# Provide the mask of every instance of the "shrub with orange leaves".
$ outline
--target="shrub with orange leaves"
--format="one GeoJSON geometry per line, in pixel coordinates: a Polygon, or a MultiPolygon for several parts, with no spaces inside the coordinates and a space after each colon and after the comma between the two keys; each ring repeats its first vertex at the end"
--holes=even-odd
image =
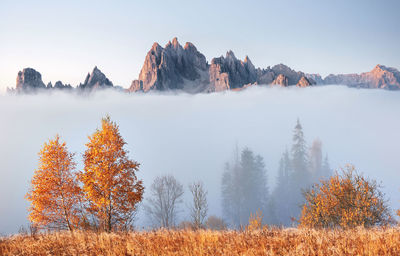
{"type": "Polygon", "coordinates": [[[119,132],[119,126],[108,117],[102,119],[102,123],[101,129],[99,129],[89,137],[89,141],[86,145],[87,149],[84,154],[84,171],[80,173],[79,178],[83,185],[83,189],[87,201],[87,210],[92,216],[92,224],[101,229],[109,232],[114,229],[129,228],[134,215],[136,211],[136,204],[142,200],[143,193],[143,189],[142,181],[136,177],[136,173],[140,164],[128,158],[127,152],[124,148],[125,142],[119,132]]]}
{"type": "Polygon", "coordinates": [[[315,184],[312,189],[305,192],[305,196],[306,202],[303,207],[300,219],[300,225],[304,227],[322,228],[329,227],[341,227],[346,228],[359,226],[370,227],[376,225],[385,225],[389,223],[391,218],[389,212],[383,193],[379,189],[379,187],[375,180],[368,180],[356,172],[354,166],[348,165],[342,171],[342,175],[337,174],[331,177],[329,180],[321,181],[321,184],[315,184]]]}
{"type": "Polygon", "coordinates": [[[80,211],[79,205],[80,199],[80,189],[76,177],[72,171],[76,165],[73,159],[74,154],[68,152],[65,142],[61,142],[58,134],[54,139],[45,144],[39,153],[39,167],[35,170],[34,175],[31,181],[31,187],[29,191],[26,195],[26,199],[31,203],[29,210],[29,220],[36,226],[40,228],[59,229],[67,229],[72,230],[78,227],[80,211]]]}
{"type": "Polygon", "coordinates": [[[262,223],[263,215],[261,210],[257,210],[255,214],[251,213],[249,219],[249,223],[246,229],[246,230],[251,231],[258,230],[262,229],[262,223]]]}

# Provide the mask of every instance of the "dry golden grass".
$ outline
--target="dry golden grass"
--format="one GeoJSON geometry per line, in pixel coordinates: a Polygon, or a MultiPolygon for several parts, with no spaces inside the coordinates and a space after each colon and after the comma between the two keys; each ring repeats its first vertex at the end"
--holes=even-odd
{"type": "Polygon", "coordinates": [[[202,230],[198,231],[182,230],[171,231],[163,230],[148,232],[114,233],[68,232],[60,232],[38,235],[36,237],[17,235],[0,239],[0,255],[130,255],[400,255],[400,229],[396,228],[378,229],[328,230],[263,228],[263,230],[253,231],[218,231],[202,230]]]}

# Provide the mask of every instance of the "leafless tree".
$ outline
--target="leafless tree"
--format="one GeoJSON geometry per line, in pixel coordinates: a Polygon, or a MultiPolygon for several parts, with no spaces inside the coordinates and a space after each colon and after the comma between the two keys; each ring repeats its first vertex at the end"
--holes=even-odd
{"type": "Polygon", "coordinates": [[[189,189],[193,197],[193,201],[191,206],[190,207],[190,213],[193,225],[197,229],[201,228],[203,225],[204,220],[207,215],[208,207],[207,198],[207,192],[204,188],[203,182],[199,181],[193,183],[189,185],[189,189]]]}
{"type": "Polygon", "coordinates": [[[151,195],[147,200],[148,202],[145,206],[145,210],[146,212],[153,222],[156,225],[167,228],[173,227],[175,223],[178,206],[182,201],[183,191],[183,187],[172,175],[169,175],[156,178],[150,188],[151,195]]]}

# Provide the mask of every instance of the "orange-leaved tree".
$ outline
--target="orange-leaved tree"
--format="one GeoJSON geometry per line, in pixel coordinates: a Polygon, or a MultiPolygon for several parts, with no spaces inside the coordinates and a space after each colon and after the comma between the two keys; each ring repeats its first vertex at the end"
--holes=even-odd
{"type": "Polygon", "coordinates": [[[78,227],[79,223],[80,207],[80,189],[75,174],[72,172],[76,165],[73,159],[74,154],[69,152],[65,142],[61,142],[58,135],[53,139],[45,143],[39,154],[39,168],[35,170],[34,175],[31,181],[31,187],[29,191],[26,195],[26,199],[31,203],[29,210],[29,218],[32,223],[38,227],[52,229],[67,229],[72,230],[78,227]]]}
{"type": "Polygon", "coordinates": [[[321,181],[321,184],[315,184],[312,189],[305,192],[305,197],[306,201],[303,207],[300,219],[300,226],[317,228],[336,227],[349,228],[359,226],[370,227],[376,225],[384,225],[389,223],[391,219],[387,205],[383,194],[379,189],[379,185],[373,180],[369,180],[356,172],[353,165],[348,165],[342,170],[342,174],[337,174],[331,177],[329,180],[321,181]]]}
{"type": "MultiPolygon", "coordinates": [[[[399,210],[398,209],[396,213],[400,218],[400,209],[399,210]]],[[[400,224],[400,221],[398,221],[398,224],[400,224]]]]}
{"type": "Polygon", "coordinates": [[[136,177],[136,173],[140,164],[128,158],[128,152],[123,148],[126,143],[119,133],[119,126],[108,117],[102,119],[101,125],[101,129],[97,129],[89,138],[89,142],[86,145],[87,148],[84,154],[84,171],[80,173],[79,177],[83,185],[83,190],[87,201],[87,210],[93,217],[93,222],[92,224],[103,230],[110,232],[116,228],[124,228],[129,227],[136,211],[137,203],[142,200],[143,193],[143,189],[142,181],[136,177]]]}

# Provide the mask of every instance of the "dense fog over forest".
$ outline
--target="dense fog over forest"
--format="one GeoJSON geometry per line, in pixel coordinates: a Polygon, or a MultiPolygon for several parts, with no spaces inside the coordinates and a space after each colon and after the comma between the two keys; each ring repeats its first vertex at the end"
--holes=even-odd
{"type": "MultiPolygon", "coordinates": [[[[381,182],[392,209],[400,209],[400,161],[398,156],[400,151],[400,93],[395,91],[354,89],[340,86],[323,86],[310,88],[267,88],[257,87],[238,92],[229,92],[191,95],[185,94],[126,94],[114,91],[101,91],[89,96],[81,96],[60,92],[49,94],[25,95],[0,95],[0,219],[0,232],[4,234],[17,232],[21,225],[26,225],[27,203],[24,198],[31,178],[38,163],[38,153],[44,142],[58,134],[67,144],[69,150],[76,153],[77,170],[82,170],[82,157],[87,139],[100,125],[101,118],[108,114],[119,125],[121,134],[127,143],[126,147],[130,152],[130,157],[141,164],[138,177],[144,181],[146,198],[148,189],[156,176],[171,174],[184,186],[184,202],[179,206],[182,210],[178,216],[178,222],[189,219],[187,206],[190,202],[189,182],[201,180],[208,191],[209,215],[222,216],[221,195],[221,181],[225,163],[232,160],[236,145],[241,149],[247,147],[264,159],[270,191],[274,188],[279,161],[283,152],[291,147],[293,132],[297,119],[300,120],[308,147],[318,137],[322,142],[323,155],[328,154],[331,168],[335,170],[347,163],[354,164],[357,169],[369,177],[381,182]]],[[[139,213],[136,225],[140,227],[150,225],[143,213],[139,213]]]]}

